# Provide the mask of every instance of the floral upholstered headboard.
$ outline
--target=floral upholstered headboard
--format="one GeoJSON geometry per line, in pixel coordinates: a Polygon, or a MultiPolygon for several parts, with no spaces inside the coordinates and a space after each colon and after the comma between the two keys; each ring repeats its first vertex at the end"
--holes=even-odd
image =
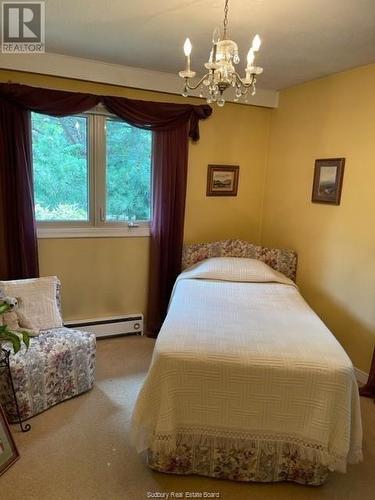
{"type": "Polygon", "coordinates": [[[182,269],[185,269],[202,260],[212,257],[241,257],[258,259],[264,262],[274,269],[282,273],[294,281],[296,280],[297,260],[297,256],[296,252],[286,249],[277,249],[260,246],[241,240],[223,240],[214,242],[184,245],[182,259],[182,269]]]}

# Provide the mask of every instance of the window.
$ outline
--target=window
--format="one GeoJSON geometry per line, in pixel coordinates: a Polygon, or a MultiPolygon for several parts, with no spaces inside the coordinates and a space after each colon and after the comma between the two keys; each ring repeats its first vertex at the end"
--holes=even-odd
{"type": "Polygon", "coordinates": [[[89,188],[88,177],[87,118],[82,116],[58,118],[51,117],[44,115],[32,113],[32,138],[34,181],[35,213],[37,221],[87,221],[89,217],[88,192],[89,188]]]}
{"type": "Polygon", "coordinates": [[[151,158],[152,136],[151,131],[135,128],[99,109],[80,115],[61,118],[32,113],[32,144],[34,183],[35,213],[40,235],[46,230],[66,236],[70,229],[77,234],[110,235],[110,229],[120,235],[129,233],[129,224],[133,235],[138,235],[131,225],[146,227],[151,216],[151,158]]]}
{"type": "Polygon", "coordinates": [[[106,196],[107,204],[106,221],[123,221],[128,219],[141,220],[149,220],[150,216],[151,138],[151,132],[138,129],[118,120],[106,119],[106,196]]]}

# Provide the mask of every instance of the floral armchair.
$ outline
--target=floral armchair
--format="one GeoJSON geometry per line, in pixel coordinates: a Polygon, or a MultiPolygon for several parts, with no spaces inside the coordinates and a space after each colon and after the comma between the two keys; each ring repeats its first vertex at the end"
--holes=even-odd
{"type": "MultiPolygon", "coordinates": [[[[93,387],[94,381],[96,354],[96,335],[60,326],[55,328],[42,329],[38,335],[30,339],[30,344],[28,350],[24,347],[16,354],[9,354],[9,366],[11,377],[4,369],[0,374],[0,402],[10,422],[22,421],[42,412],[54,405],[87,391],[93,387]],[[19,417],[11,385],[12,378],[19,409],[19,417]]],[[[60,283],[56,278],[56,306],[61,314],[60,289],[60,283]]],[[[6,286],[8,282],[0,282],[0,286],[6,286]]],[[[39,283],[36,278],[35,283],[39,283]]]]}

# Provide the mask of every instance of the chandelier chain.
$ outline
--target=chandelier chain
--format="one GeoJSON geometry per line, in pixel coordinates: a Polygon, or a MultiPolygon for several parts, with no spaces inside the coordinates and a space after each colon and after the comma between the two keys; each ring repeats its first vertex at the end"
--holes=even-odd
{"type": "Polygon", "coordinates": [[[225,0],[224,13],[224,19],[223,24],[224,28],[223,35],[224,39],[226,39],[227,31],[228,20],[229,0],[225,0]]]}

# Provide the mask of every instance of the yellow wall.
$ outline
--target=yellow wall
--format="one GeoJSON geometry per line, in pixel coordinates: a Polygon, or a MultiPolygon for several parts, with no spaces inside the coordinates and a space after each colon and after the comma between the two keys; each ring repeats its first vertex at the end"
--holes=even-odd
{"type": "MultiPolygon", "coordinates": [[[[368,372],[375,336],[375,199],[374,195],[375,177],[375,64],[297,86],[281,92],[279,108],[274,110],[230,104],[219,110],[215,109],[212,117],[201,124],[201,142],[190,145],[185,232],[185,241],[189,242],[238,237],[272,246],[295,248],[299,255],[298,280],[302,293],[344,346],[356,366],[368,372]],[[341,205],[337,207],[310,203],[314,161],[318,157],[346,157],[346,164],[341,205]],[[235,198],[205,197],[208,163],[240,164],[239,195],[235,198]]],[[[93,239],[43,239],[39,241],[41,275],[57,274],[62,280],[65,319],[69,319],[145,311],[147,299],[148,238],[97,238],[93,239]]],[[[9,80],[63,89],[117,95],[145,99],[185,102],[182,97],[77,81],[0,70],[0,81],[9,80]]]]}
{"type": "MultiPolygon", "coordinates": [[[[224,109],[214,110],[213,116],[201,124],[201,141],[190,145],[185,234],[186,241],[190,242],[230,237],[239,237],[259,242],[265,164],[271,109],[238,105],[227,103],[224,109]],[[236,198],[206,197],[206,185],[207,167],[209,163],[240,164],[239,192],[236,198]]],[[[148,253],[148,238],[90,238],[86,239],[39,239],[40,266],[42,275],[59,275],[63,286],[63,306],[65,320],[128,313],[145,312],[147,297],[148,253]]],[[[67,90],[124,96],[137,99],[203,103],[197,99],[187,101],[182,97],[119,87],[9,71],[0,71],[0,81],[10,81],[67,90]]]]}
{"type": "Polygon", "coordinates": [[[368,372],[375,339],[375,99],[375,64],[300,85],[281,92],[280,107],[272,112],[271,135],[265,194],[262,242],[268,245],[294,248],[299,254],[298,281],[303,295],[341,342],[357,367],[368,372]],[[346,157],[346,163],[341,202],[340,207],[311,203],[314,159],[328,157],[346,157]]]}

